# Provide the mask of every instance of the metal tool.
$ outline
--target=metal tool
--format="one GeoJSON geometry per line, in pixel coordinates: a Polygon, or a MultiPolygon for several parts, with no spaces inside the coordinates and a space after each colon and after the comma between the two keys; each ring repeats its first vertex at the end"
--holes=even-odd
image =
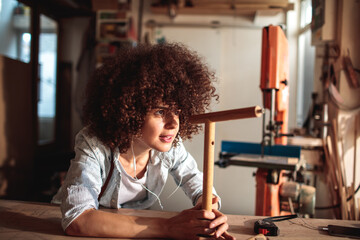
{"type": "Polygon", "coordinates": [[[256,233],[260,233],[265,235],[266,236],[278,236],[280,233],[279,228],[272,222],[265,221],[261,220],[259,220],[255,222],[254,227],[254,232],[256,233]]]}
{"type": "Polygon", "coordinates": [[[326,227],[322,228],[322,230],[326,231],[330,234],[328,235],[337,236],[354,238],[360,238],[360,228],[356,227],[350,227],[335,225],[329,225],[326,227]]]}
{"type": "Polygon", "coordinates": [[[295,214],[291,215],[289,215],[281,216],[271,217],[256,221],[254,225],[254,232],[263,234],[266,236],[277,236],[280,234],[280,230],[279,229],[274,222],[277,222],[294,218],[299,217],[295,214]]]}

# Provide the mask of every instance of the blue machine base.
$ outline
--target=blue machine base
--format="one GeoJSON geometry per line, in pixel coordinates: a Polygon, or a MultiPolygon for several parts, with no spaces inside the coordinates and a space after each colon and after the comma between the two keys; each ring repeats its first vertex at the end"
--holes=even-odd
{"type": "MultiPolygon", "coordinates": [[[[260,155],[261,153],[261,144],[259,143],[240,142],[228,141],[222,141],[221,146],[221,152],[224,153],[248,154],[256,154],[260,155]]],[[[277,156],[296,158],[300,159],[300,155],[301,147],[299,146],[274,145],[272,146],[265,146],[264,149],[264,155],[277,156]]]]}

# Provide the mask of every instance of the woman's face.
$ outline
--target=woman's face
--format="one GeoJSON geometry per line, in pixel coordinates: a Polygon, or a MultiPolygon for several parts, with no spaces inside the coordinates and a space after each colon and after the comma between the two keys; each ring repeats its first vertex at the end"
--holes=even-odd
{"type": "Polygon", "coordinates": [[[163,152],[169,151],[176,136],[179,130],[179,111],[171,111],[167,105],[160,105],[153,109],[148,112],[145,118],[144,124],[142,128],[142,135],[140,139],[147,148],[154,149],[158,151],[163,152]]]}

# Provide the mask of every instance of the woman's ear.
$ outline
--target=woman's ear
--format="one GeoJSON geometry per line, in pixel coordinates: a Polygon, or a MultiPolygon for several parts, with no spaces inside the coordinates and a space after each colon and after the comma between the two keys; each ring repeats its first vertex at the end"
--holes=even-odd
{"type": "Polygon", "coordinates": [[[142,133],[141,128],[136,134],[132,136],[132,141],[136,138],[142,138],[142,133]]]}

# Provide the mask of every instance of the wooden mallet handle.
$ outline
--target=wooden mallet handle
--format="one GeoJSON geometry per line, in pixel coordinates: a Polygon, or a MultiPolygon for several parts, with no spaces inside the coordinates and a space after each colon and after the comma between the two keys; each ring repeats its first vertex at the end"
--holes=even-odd
{"type": "Polygon", "coordinates": [[[190,117],[190,122],[194,124],[200,124],[205,123],[205,129],[204,152],[204,161],[203,174],[204,172],[203,185],[202,208],[209,211],[212,211],[212,197],[214,162],[215,136],[215,122],[232,120],[256,117],[260,117],[264,111],[260,106],[256,106],[252,107],[223,111],[215,112],[196,115],[190,117]]]}

